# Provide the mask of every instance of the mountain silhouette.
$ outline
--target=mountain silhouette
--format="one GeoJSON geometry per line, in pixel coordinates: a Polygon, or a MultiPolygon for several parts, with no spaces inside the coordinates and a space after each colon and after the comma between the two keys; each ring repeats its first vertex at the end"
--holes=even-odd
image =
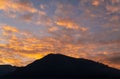
{"type": "Polygon", "coordinates": [[[59,54],[50,54],[46,56],[39,60],[37,60],[34,62],[30,64],[25,67],[18,67],[13,73],[5,75],[5,77],[15,78],[16,77],[23,78],[27,77],[32,78],[49,77],[72,77],[87,78],[85,77],[94,78],[120,78],[120,71],[116,69],[109,67],[106,65],[96,62],[86,59],[82,59],[82,58],[79,59],[66,56],[59,54]]]}
{"type": "Polygon", "coordinates": [[[1,65],[0,68],[0,76],[10,73],[14,71],[15,71],[16,67],[13,67],[9,65],[1,65]]]}

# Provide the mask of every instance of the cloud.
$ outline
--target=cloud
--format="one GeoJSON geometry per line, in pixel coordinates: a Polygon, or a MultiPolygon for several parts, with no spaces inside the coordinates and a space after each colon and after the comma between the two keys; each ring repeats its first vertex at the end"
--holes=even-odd
{"type": "Polygon", "coordinates": [[[120,56],[118,55],[119,56],[114,56],[109,58],[108,60],[112,63],[118,65],[120,65],[120,56]]]}
{"type": "Polygon", "coordinates": [[[17,28],[9,26],[5,25],[7,26],[4,26],[2,27],[4,31],[9,32],[18,32],[17,28]]]}
{"type": "MultiPolygon", "coordinates": [[[[30,22],[34,23],[35,22],[31,22],[34,20],[40,18],[40,16],[45,16],[46,14],[46,12],[38,9],[35,7],[34,8],[34,4],[30,1],[26,0],[8,0],[10,1],[6,0],[2,0],[1,2],[0,0],[0,9],[3,13],[2,17],[3,15],[8,17],[9,18],[17,18],[18,21],[19,19],[26,22],[30,22]]],[[[37,21],[39,21],[38,19],[37,21]]]]}
{"type": "Polygon", "coordinates": [[[52,27],[48,29],[50,30],[48,31],[53,32],[58,30],[58,28],[56,27],[52,27]]]}
{"type": "MultiPolygon", "coordinates": [[[[35,37],[34,35],[30,34],[27,35],[27,33],[23,31],[13,27],[14,26],[7,25],[3,25],[1,30],[3,31],[1,32],[7,32],[7,36],[1,39],[6,40],[6,42],[0,43],[0,55],[2,59],[1,60],[1,64],[9,64],[17,66],[24,66],[32,62],[37,59],[41,58],[50,53],[59,53],[70,56],[78,58],[84,58],[93,60],[98,61],[113,67],[114,66],[116,66],[116,64],[115,64],[110,65],[109,62],[110,61],[112,60],[107,60],[106,58],[111,55],[112,57],[112,52],[114,51],[110,50],[108,50],[108,48],[111,49],[111,47],[114,43],[115,42],[104,43],[104,40],[103,43],[100,41],[99,41],[90,40],[92,36],[90,34],[89,36],[89,31],[87,31],[80,36],[74,37],[79,34],[81,35],[81,31],[76,31],[69,29],[62,29],[61,30],[59,26],[57,31],[54,31],[57,29],[52,27],[52,32],[50,36],[45,36],[41,38],[35,37]]],[[[97,40],[97,38],[93,38],[95,39],[97,40]]],[[[112,46],[112,50],[113,48],[112,46]]],[[[114,48],[116,48],[115,46],[114,48]]]]}
{"type": "MultiPolygon", "coordinates": [[[[112,67],[120,68],[118,60],[119,60],[120,43],[119,38],[120,40],[120,31],[119,10],[115,8],[119,8],[119,0],[109,0],[109,2],[104,0],[79,0],[77,4],[67,3],[67,6],[65,2],[57,1],[49,3],[45,2],[44,4],[38,5],[39,9],[35,8],[33,3],[32,3],[27,0],[26,1],[22,0],[12,0],[8,1],[6,0],[2,0],[4,1],[0,1],[1,2],[0,9],[1,10],[6,13],[10,14],[14,14],[10,16],[16,17],[22,20],[23,21],[25,21],[25,25],[26,25],[26,21],[32,23],[32,25],[24,27],[25,26],[21,26],[23,29],[27,27],[28,29],[25,31],[21,30],[17,28],[19,25],[17,26],[13,26],[5,24],[0,24],[0,58],[1,56],[0,64],[9,64],[17,66],[24,66],[32,62],[37,59],[41,58],[50,53],[59,53],[77,58],[84,58],[89,59],[103,63],[108,65],[112,67]],[[40,32],[43,32],[41,37],[40,32]],[[35,31],[33,32],[33,27],[35,31]]],[[[20,23],[19,20],[16,20],[17,23],[20,23]]]]}
{"type": "MultiPolygon", "coordinates": [[[[83,46],[79,45],[77,45],[77,46],[72,43],[73,40],[70,36],[66,36],[66,34],[62,35],[64,36],[60,38],[62,39],[60,39],[55,36],[54,37],[56,38],[51,37],[37,38],[32,35],[26,35],[26,31],[24,34],[24,31],[18,30],[19,29],[12,27],[14,26],[7,25],[3,25],[1,30],[3,30],[1,31],[7,33],[7,36],[3,38],[2,36],[3,36],[5,35],[2,33],[3,35],[2,35],[1,34],[2,40],[6,40],[7,41],[0,44],[0,55],[1,55],[3,59],[1,59],[1,63],[2,62],[5,64],[9,64],[19,66],[24,66],[37,59],[41,58],[46,55],[50,53],[56,53],[60,52],[64,54],[68,55],[68,51],[69,51],[70,55],[68,56],[79,57],[77,53],[78,51],[79,50],[83,48],[83,46]],[[27,61],[24,61],[24,59],[25,57],[27,61]],[[76,51],[77,52],[75,53],[72,52],[74,52],[76,51]],[[56,45],[57,43],[57,47],[56,45]],[[65,39],[67,40],[64,40],[65,39]]],[[[81,54],[82,57],[86,56],[86,54],[81,54]]],[[[60,33],[59,31],[58,33],[60,33]]]]}
{"type": "Polygon", "coordinates": [[[32,20],[34,16],[34,14],[26,14],[20,17],[20,19],[21,19],[28,22],[32,21],[32,20]]]}
{"type": "Polygon", "coordinates": [[[76,14],[76,10],[75,12],[77,5],[76,7],[72,5],[69,3],[67,5],[64,3],[62,3],[58,1],[55,5],[56,9],[54,13],[55,13],[55,15],[63,17],[70,16],[71,14],[71,16],[76,14]]]}
{"type": "Polygon", "coordinates": [[[9,18],[13,18],[22,19],[24,21],[30,22],[36,13],[40,14],[44,14],[44,12],[40,11],[36,8],[35,8],[33,3],[27,0],[8,0],[10,1],[6,0],[2,0],[1,2],[0,0],[0,9],[3,13],[3,16],[7,16],[9,18]]]}
{"type": "Polygon", "coordinates": [[[64,27],[68,29],[72,29],[84,31],[87,31],[88,29],[84,27],[80,27],[78,24],[73,21],[69,19],[60,19],[56,21],[56,25],[64,27]]]}
{"type": "Polygon", "coordinates": [[[99,0],[94,0],[92,3],[92,5],[97,6],[99,6],[100,3],[99,0]]]}
{"type": "Polygon", "coordinates": [[[107,11],[111,14],[111,13],[120,12],[120,9],[119,8],[120,6],[117,6],[107,5],[106,7],[107,11]]]}
{"type": "Polygon", "coordinates": [[[61,19],[56,22],[57,25],[65,27],[69,29],[78,29],[79,27],[77,24],[72,21],[71,21],[67,19],[61,19]]]}
{"type": "Polygon", "coordinates": [[[37,11],[33,6],[33,4],[27,1],[23,1],[23,2],[19,0],[14,1],[16,0],[9,0],[11,1],[6,0],[2,0],[1,2],[0,0],[0,9],[7,12],[21,12],[19,13],[24,12],[28,12],[33,13],[37,11]]]}

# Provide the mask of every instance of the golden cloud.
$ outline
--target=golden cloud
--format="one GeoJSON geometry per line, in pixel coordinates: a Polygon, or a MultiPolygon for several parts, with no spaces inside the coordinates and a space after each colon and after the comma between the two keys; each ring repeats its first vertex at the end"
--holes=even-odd
{"type": "Polygon", "coordinates": [[[84,27],[80,27],[78,24],[71,20],[67,19],[60,19],[56,21],[56,25],[64,27],[70,29],[79,30],[83,31],[87,31],[88,29],[84,27]]]}
{"type": "Polygon", "coordinates": [[[97,6],[99,6],[100,3],[99,0],[94,0],[92,3],[92,5],[97,6]]]}
{"type": "Polygon", "coordinates": [[[33,7],[34,6],[30,3],[26,2],[22,2],[18,0],[8,0],[10,1],[6,0],[1,0],[0,3],[0,9],[7,12],[13,11],[11,12],[30,12],[33,13],[38,11],[33,7]]]}
{"type": "Polygon", "coordinates": [[[5,25],[7,26],[3,26],[3,30],[7,32],[19,32],[17,29],[17,28],[9,26],[5,25]]]}
{"type": "MultiPolygon", "coordinates": [[[[2,29],[3,31],[1,32],[7,31],[5,32],[9,32],[7,37],[1,39],[7,40],[6,41],[8,42],[2,42],[2,44],[0,39],[0,53],[1,59],[0,64],[10,64],[14,66],[25,66],[30,63],[37,59],[39,59],[43,57],[48,54],[53,53],[59,53],[73,57],[78,58],[84,58],[98,61],[113,67],[113,66],[116,67],[116,65],[115,64],[110,65],[108,60],[104,59],[111,54],[106,50],[99,52],[95,51],[101,49],[103,47],[103,43],[101,46],[101,43],[91,43],[87,44],[87,43],[81,40],[77,41],[76,38],[73,38],[70,33],[70,31],[67,35],[68,31],[67,29],[65,34],[65,31],[63,35],[62,31],[64,30],[60,31],[55,31],[57,32],[61,35],[60,37],[57,35],[52,35],[52,37],[47,37],[39,38],[35,37],[32,35],[27,35],[27,33],[23,31],[17,29],[12,26],[6,25],[4,25],[2,29]],[[10,38],[7,38],[8,37],[10,38]]],[[[104,44],[104,49],[107,45],[109,44],[104,44]]],[[[86,39],[90,37],[87,36],[86,39]]]]}
{"type": "Polygon", "coordinates": [[[48,31],[53,32],[58,30],[58,28],[56,27],[52,27],[48,29],[50,30],[48,31]]]}
{"type": "MultiPolygon", "coordinates": [[[[66,43],[65,41],[63,46],[63,40],[60,39],[60,40],[54,38],[46,37],[39,39],[33,36],[30,36],[30,37],[23,33],[22,32],[24,31],[21,31],[16,28],[15,28],[12,26],[4,25],[6,26],[3,26],[2,30],[6,32],[10,32],[8,33],[7,37],[4,38],[7,42],[3,43],[0,44],[0,54],[2,57],[1,62],[4,62],[0,64],[9,64],[17,66],[24,66],[32,62],[37,59],[41,58],[46,55],[50,53],[56,53],[60,52],[67,55],[69,50],[69,53],[71,53],[71,56],[76,57],[78,57],[77,54],[72,53],[74,52],[78,52],[79,48],[80,49],[84,47],[80,45],[74,45],[70,42],[69,41],[71,40],[66,40],[66,43]],[[22,60],[24,59],[25,57],[27,61],[22,60]],[[10,38],[6,38],[8,37],[9,37],[10,38]],[[22,40],[21,38],[22,36],[22,40]]],[[[66,39],[68,39],[67,35],[65,38],[66,39]]],[[[80,55],[83,56],[87,56],[85,55],[80,55]]],[[[63,37],[62,39],[64,39],[63,37]]]]}

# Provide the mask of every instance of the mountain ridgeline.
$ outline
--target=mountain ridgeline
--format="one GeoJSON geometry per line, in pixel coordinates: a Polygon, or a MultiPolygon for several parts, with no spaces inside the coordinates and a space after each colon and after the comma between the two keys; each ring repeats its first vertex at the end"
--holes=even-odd
{"type": "Polygon", "coordinates": [[[16,69],[16,67],[13,67],[9,65],[1,65],[0,68],[0,76],[14,72],[16,69]]]}
{"type": "Polygon", "coordinates": [[[94,78],[120,78],[120,71],[116,69],[112,68],[100,63],[85,59],[78,59],[66,56],[59,54],[50,54],[46,56],[39,60],[37,60],[34,62],[30,64],[25,67],[21,67],[15,68],[17,69],[13,72],[6,75],[5,76],[5,77],[12,78],[17,78],[15,77],[23,78],[27,77],[32,78],[51,77],[72,77],[87,78],[85,77],[94,78]]]}

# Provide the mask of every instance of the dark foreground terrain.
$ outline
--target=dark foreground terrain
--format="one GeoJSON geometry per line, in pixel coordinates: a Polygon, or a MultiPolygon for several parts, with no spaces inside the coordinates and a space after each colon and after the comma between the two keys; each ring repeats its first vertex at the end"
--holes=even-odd
{"type": "Polygon", "coordinates": [[[22,78],[27,79],[27,78],[32,79],[36,79],[49,78],[47,79],[54,78],[62,78],[60,79],[67,78],[77,78],[82,79],[86,78],[91,79],[95,78],[96,79],[111,79],[109,78],[113,79],[117,78],[117,79],[119,78],[120,79],[120,71],[116,69],[112,68],[109,67],[100,63],[95,62],[90,60],[84,59],[78,59],[66,56],[59,54],[50,54],[48,55],[43,58],[32,63],[25,67],[17,68],[16,66],[16,70],[11,73],[10,73],[6,75],[0,77],[3,78],[12,78],[17,79],[19,78],[24,79],[22,78]]]}

